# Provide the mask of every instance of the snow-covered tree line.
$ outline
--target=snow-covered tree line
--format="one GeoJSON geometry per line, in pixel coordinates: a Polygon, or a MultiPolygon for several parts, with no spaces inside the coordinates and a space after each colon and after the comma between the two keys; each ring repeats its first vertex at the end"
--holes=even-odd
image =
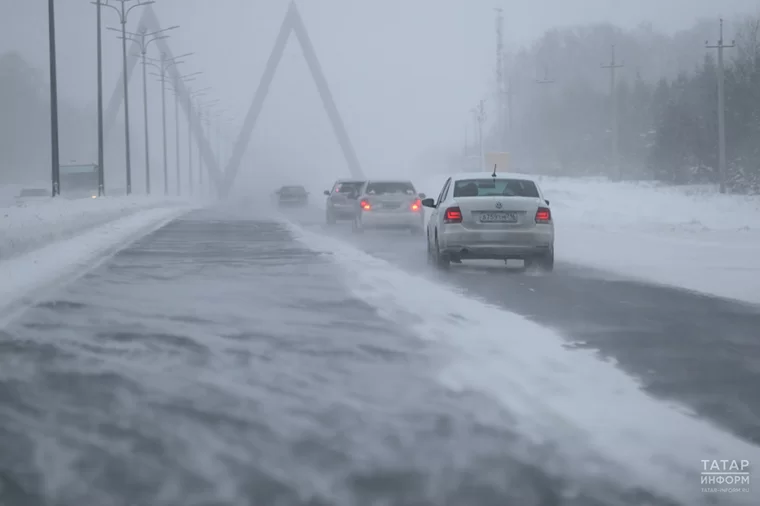
{"type": "MultiPolygon", "coordinates": [[[[552,29],[531,45],[508,54],[506,66],[513,93],[512,128],[499,144],[495,126],[489,130],[485,145],[492,150],[500,145],[511,152],[514,165],[531,171],[569,175],[607,175],[613,178],[610,84],[610,71],[601,67],[611,63],[611,46],[615,44],[616,62],[625,65],[617,70],[617,85],[620,175],[626,179],[654,178],[671,183],[717,182],[718,178],[717,51],[706,47],[706,41],[715,46],[718,38],[718,20],[704,20],[695,24],[691,29],[670,35],[657,32],[648,24],[633,30],[624,30],[608,24],[552,29]],[[553,83],[537,84],[548,77],[553,83]]],[[[737,192],[760,192],[760,17],[748,16],[735,22],[726,22],[724,41],[727,45],[735,38],[736,47],[725,50],[725,76],[727,161],[731,190],[737,192]]]]}

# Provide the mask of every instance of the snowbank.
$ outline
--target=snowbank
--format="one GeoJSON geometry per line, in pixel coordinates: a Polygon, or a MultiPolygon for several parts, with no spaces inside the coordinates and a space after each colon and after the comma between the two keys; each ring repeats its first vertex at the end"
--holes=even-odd
{"type": "MultiPolygon", "coordinates": [[[[652,282],[680,287],[708,294],[760,304],[760,196],[721,195],[711,188],[699,187],[671,187],[650,183],[614,183],[598,179],[555,178],[542,176],[539,181],[552,207],[556,223],[556,254],[559,261],[581,264],[652,282]]],[[[418,182],[421,191],[436,197],[446,177],[435,177],[418,182]]]]}
{"type": "Polygon", "coordinates": [[[134,214],[138,211],[162,207],[187,207],[191,205],[187,199],[159,197],[132,196],[128,197],[110,197],[95,199],[68,200],[51,198],[31,201],[16,206],[0,207],[0,260],[4,260],[42,246],[54,241],[65,239],[75,234],[120,218],[134,214]]]}

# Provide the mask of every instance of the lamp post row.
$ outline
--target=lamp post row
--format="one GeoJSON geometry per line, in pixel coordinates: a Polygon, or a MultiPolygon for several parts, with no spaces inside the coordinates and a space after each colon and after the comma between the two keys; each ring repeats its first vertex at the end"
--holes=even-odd
{"type": "MultiPolygon", "coordinates": [[[[167,80],[167,72],[172,66],[183,63],[182,58],[192,55],[192,53],[170,58],[162,52],[159,60],[146,56],[150,43],[169,37],[164,33],[179,28],[175,26],[150,32],[143,27],[136,33],[126,31],[126,26],[129,16],[133,9],[153,4],[156,0],[113,0],[120,5],[109,4],[109,0],[95,0],[90,3],[96,6],[97,79],[98,151],[98,196],[105,196],[104,155],[102,54],[102,7],[108,7],[117,11],[121,29],[107,28],[120,33],[122,44],[122,69],[124,93],[125,133],[126,195],[132,194],[132,178],[128,80],[127,75],[127,53],[126,42],[130,40],[138,43],[142,60],[143,76],[143,104],[145,136],[145,161],[146,193],[150,194],[150,165],[148,107],[146,68],[148,64],[160,70],[158,75],[162,86],[162,112],[164,191],[168,196],[169,188],[166,121],[166,104],[165,95],[167,80]]],[[[57,196],[61,194],[58,112],[55,22],[54,0],[48,0],[49,56],[50,63],[51,143],[51,157],[52,197],[57,196]]],[[[175,98],[176,161],[176,194],[181,195],[179,133],[179,92],[174,88],[175,98]]],[[[183,82],[191,81],[202,72],[198,72],[178,77],[183,82]]],[[[191,160],[189,160],[189,184],[191,191],[193,186],[191,160]]],[[[192,157],[192,135],[188,136],[189,152],[192,157]]],[[[192,98],[199,95],[191,93],[189,106],[192,106],[192,98]]]]}

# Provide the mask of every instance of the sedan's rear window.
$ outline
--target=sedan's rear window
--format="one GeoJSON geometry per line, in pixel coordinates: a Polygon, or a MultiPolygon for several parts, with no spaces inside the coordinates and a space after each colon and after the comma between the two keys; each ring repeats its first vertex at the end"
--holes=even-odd
{"type": "Polygon", "coordinates": [[[290,195],[301,195],[306,193],[306,191],[304,187],[300,186],[286,186],[281,188],[281,194],[290,195]]]}
{"type": "Polygon", "coordinates": [[[366,194],[371,195],[393,194],[412,195],[416,194],[415,189],[410,182],[371,182],[367,185],[366,194]]]}
{"type": "Polygon", "coordinates": [[[534,182],[529,180],[515,179],[469,179],[456,181],[454,188],[454,198],[461,197],[482,197],[486,196],[517,197],[526,197],[539,198],[539,192],[534,182]]]}
{"type": "Polygon", "coordinates": [[[336,184],[336,185],[333,191],[335,193],[344,193],[342,194],[350,193],[354,193],[358,192],[363,183],[364,182],[344,182],[336,184]]]}

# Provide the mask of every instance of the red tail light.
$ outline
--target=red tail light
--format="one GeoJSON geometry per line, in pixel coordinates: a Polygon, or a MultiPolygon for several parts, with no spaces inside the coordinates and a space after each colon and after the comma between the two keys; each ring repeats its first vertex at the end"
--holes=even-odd
{"type": "Polygon", "coordinates": [[[421,207],[421,200],[417,199],[413,204],[412,202],[411,209],[413,211],[419,211],[421,207]]]}
{"type": "Polygon", "coordinates": [[[551,212],[549,208],[539,207],[536,213],[535,218],[535,223],[547,223],[551,222],[551,212]]]}
{"type": "Polygon", "coordinates": [[[371,206],[370,203],[364,200],[363,199],[360,203],[361,208],[366,211],[371,210],[371,206]]]}
{"type": "Polygon", "coordinates": [[[446,223],[462,223],[462,215],[461,211],[459,207],[451,207],[446,210],[444,221],[446,223]]]}

